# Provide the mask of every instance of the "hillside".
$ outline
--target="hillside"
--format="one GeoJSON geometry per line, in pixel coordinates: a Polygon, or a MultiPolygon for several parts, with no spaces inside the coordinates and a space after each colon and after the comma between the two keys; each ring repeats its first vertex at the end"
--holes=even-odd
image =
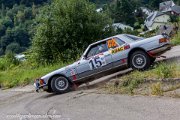
{"type": "Polygon", "coordinates": [[[0,3],[0,55],[4,55],[5,53],[10,52],[19,53],[25,51],[31,44],[31,37],[33,33],[33,30],[37,23],[35,22],[35,18],[41,6],[42,6],[46,3],[50,3],[49,2],[48,0],[30,0],[32,1],[26,0],[1,0],[0,3]]]}
{"type": "MultiPolygon", "coordinates": [[[[25,51],[31,46],[32,42],[32,36],[34,36],[35,29],[36,29],[39,22],[35,19],[39,12],[43,5],[44,6],[48,6],[45,4],[50,4],[51,0],[0,0],[0,56],[1,56],[9,52],[18,53],[25,51]]],[[[121,22],[129,25],[133,27],[138,28],[140,27],[140,24],[143,24],[144,20],[133,15],[134,10],[140,7],[141,6],[146,6],[152,9],[158,9],[159,3],[165,0],[88,0],[91,2],[95,3],[97,9],[98,8],[106,6],[108,6],[110,16],[109,18],[114,22],[121,22]],[[118,1],[120,2],[115,2],[118,1]]],[[[180,2],[179,0],[174,0],[178,5],[180,2]]],[[[122,31],[118,32],[122,34],[122,31]]],[[[108,34],[111,35],[113,34],[108,34]]]]}

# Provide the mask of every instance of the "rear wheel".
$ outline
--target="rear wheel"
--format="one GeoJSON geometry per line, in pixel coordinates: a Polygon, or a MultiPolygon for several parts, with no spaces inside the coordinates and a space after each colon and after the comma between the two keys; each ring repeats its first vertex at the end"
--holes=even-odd
{"type": "Polygon", "coordinates": [[[70,84],[67,78],[63,77],[53,77],[51,83],[51,87],[53,92],[58,94],[61,93],[66,93],[66,92],[70,91],[70,84]]]}
{"type": "Polygon", "coordinates": [[[131,55],[130,60],[130,65],[132,69],[139,70],[145,70],[149,68],[151,64],[151,62],[150,58],[147,53],[146,53],[143,51],[136,51],[131,55]]]}

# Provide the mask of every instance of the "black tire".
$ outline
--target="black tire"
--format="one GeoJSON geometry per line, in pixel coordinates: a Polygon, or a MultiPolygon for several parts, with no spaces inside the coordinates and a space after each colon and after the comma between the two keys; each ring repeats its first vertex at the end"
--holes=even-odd
{"type": "Polygon", "coordinates": [[[130,65],[132,69],[137,70],[145,70],[149,68],[151,64],[151,61],[149,55],[143,51],[135,51],[130,57],[130,65]]]}
{"type": "Polygon", "coordinates": [[[156,58],[154,57],[150,57],[151,65],[155,62],[156,58]]]}
{"type": "Polygon", "coordinates": [[[57,94],[60,94],[65,93],[70,91],[70,83],[67,78],[61,76],[59,77],[53,77],[51,83],[51,87],[53,92],[57,94]]]}

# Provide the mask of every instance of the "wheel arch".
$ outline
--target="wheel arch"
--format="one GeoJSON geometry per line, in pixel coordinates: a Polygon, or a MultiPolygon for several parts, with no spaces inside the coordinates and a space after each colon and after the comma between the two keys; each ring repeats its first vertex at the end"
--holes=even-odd
{"type": "Polygon", "coordinates": [[[145,49],[140,47],[136,47],[136,48],[131,49],[128,54],[128,67],[130,67],[130,58],[133,53],[137,51],[142,51],[148,54],[149,55],[145,49]]]}

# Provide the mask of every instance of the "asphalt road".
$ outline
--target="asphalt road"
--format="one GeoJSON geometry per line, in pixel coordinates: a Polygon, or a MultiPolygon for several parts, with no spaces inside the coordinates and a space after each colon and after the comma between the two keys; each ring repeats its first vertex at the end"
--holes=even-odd
{"type": "MultiPolygon", "coordinates": [[[[129,70],[119,72],[102,78],[90,83],[89,88],[84,85],[76,91],[60,95],[49,94],[45,92],[35,93],[31,85],[21,88],[15,88],[4,91],[0,90],[0,120],[34,120],[38,119],[43,120],[49,120],[53,119],[60,120],[180,120],[180,99],[175,98],[161,97],[155,97],[135,96],[119,95],[115,95],[99,94],[97,88],[96,90],[96,85],[107,81],[114,77],[127,73],[131,71],[131,69],[127,69],[129,70]]],[[[165,59],[171,61],[175,59],[179,59],[180,55],[180,46],[176,46],[170,51],[165,54],[168,57],[165,59]]]]}

